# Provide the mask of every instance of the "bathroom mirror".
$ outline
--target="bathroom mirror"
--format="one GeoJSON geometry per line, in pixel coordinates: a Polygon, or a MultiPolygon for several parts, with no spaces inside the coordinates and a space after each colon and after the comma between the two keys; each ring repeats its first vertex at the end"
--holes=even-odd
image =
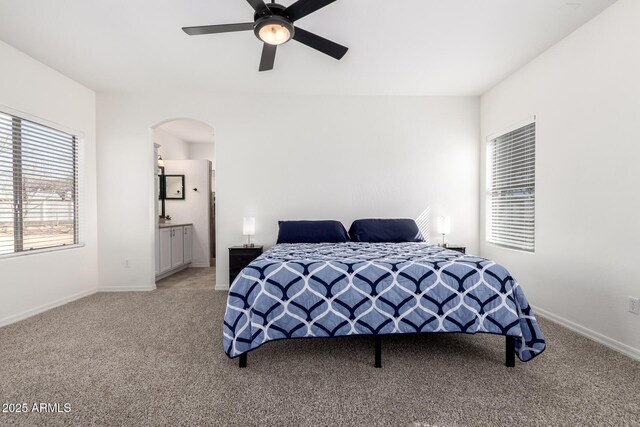
{"type": "Polygon", "coordinates": [[[184,190],[185,184],[185,175],[165,175],[165,184],[164,189],[165,195],[165,199],[170,200],[184,200],[185,198],[184,190]]]}
{"type": "Polygon", "coordinates": [[[165,178],[164,171],[164,167],[158,167],[157,173],[158,177],[157,181],[158,185],[157,191],[158,197],[158,213],[160,217],[165,217],[165,201],[164,187],[165,183],[164,176],[165,178]]]}

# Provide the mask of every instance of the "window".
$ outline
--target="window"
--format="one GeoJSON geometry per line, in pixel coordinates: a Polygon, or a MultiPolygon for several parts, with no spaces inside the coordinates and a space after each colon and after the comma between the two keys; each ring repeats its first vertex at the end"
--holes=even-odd
{"type": "Polygon", "coordinates": [[[489,140],[487,161],[488,165],[488,218],[487,241],[499,246],[533,252],[535,248],[535,121],[489,140]]]}
{"type": "Polygon", "coordinates": [[[0,255],[23,253],[34,250],[78,244],[78,142],[76,136],[18,117],[0,112],[0,255]]]}

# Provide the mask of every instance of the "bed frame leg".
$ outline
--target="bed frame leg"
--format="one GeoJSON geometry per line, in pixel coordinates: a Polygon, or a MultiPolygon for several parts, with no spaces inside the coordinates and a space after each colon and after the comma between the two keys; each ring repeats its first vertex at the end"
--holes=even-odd
{"type": "Polygon", "coordinates": [[[381,358],[381,337],[379,336],[375,336],[375,368],[380,368],[382,367],[381,358]]]}
{"type": "Polygon", "coordinates": [[[246,368],[247,366],[247,353],[243,353],[245,354],[240,355],[239,360],[239,368],[246,368]]]}
{"type": "Polygon", "coordinates": [[[511,336],[507,336],[506,339],[506,361],[505,363],[506,367],[514,367],[515,365],[515,348],[516,338],[511,336]]]}

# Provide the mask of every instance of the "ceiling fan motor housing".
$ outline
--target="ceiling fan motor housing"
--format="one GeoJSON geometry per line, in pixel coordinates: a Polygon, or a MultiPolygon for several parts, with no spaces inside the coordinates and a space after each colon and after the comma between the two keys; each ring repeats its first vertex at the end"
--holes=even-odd
{"type": "Polygon", "coordinates": [[[285,16],[284,12],[287,8],[285,6],[275,3],[268,3],[267,7],[256,11],[254,15],[254,21],[257,21],[261,17],[275,15],[285,16]]]}

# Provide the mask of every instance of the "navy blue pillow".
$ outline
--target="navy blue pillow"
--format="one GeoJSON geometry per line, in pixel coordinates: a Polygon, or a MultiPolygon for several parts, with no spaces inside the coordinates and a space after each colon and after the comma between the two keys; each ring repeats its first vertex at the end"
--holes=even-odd
{"type": "Polygon", "coordinates": [[[424,239],[414,220],[410,219],[360,219],[353,222],[349,230],[349,235],[354,242],[369,242],[373,243],[384,242],[390,242],[394,243],[405,242],[422,242],[424,239]]]}
{"type": "Polygon", "coordinates": [[[345,228],[341,222],[332,220],[324,221],[279,221],[279,231],[277,243],[341,243],[349,241],[349,237],[345,228]]]}

